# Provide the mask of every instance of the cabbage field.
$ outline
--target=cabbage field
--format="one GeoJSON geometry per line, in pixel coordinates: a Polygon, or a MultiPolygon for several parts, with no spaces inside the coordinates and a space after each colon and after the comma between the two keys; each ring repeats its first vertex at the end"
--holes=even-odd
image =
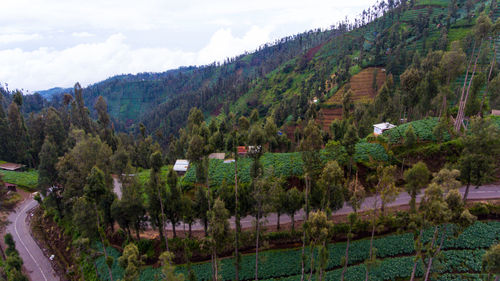
{"type": "MultiPolygon", "coordinates": [[[[456,238],[446,239],[443,248],[443,260],[433,269],[440,274],[437,280],[481,280],[478,275],[481,270],[481,260],[485,250],[500,240],[500,222],[476,222],[456,238]]],[[[409,277],[414,259],[414,237],[412,233],[387,235],[374,240],[374,246],[377,250],[377,256],[381,261],[379,265],[371,270],[371,280],[395,280],[409,277]]],[[[260,253],[259,280],[300,280],[301,268],[301,248],[265,251],[260,253]]],[[[363,262],[368,258],[369,244],[369,239],[362,239],[351,243],[349,255],[349,265],[345,280],[359,281],[365,279],[365,266],[363,262]]],[[[329,245],[329,258],[327,266],[326,280],[339,280],[341,270],[341,259],[345,252],[346,243],[335,243],[329,245]]],[[[254,278],[255,255],[251,254],[242,256],[240,275],[240,280],[249,280],[254,278]]],[[[232,280],[234,276],[234,259],[225,257],[220,264],[220,273],[223,280],[232,280]]],[[[198,280],[211,280],[211,266],[209,262],[205,262],[192,265],[196,273],[198,280]]],[[[152,280],[159,274],[160,270],[150,267],[145,267],[141,273],[141,280],[152,280]]],[[[100,277],[104,280],[108,280],[103,256],[97,259],[100,277]]],[[[123,269],[117,266],[116,258],[113,266],[114,279],[121,278],[123,274],[123,269]]],[[[424,242],[428,242],[432,236],[432,228],[424,232],[424,242]]],[[[424,267],[420,264],[417,271],[417,276],[422,276],[424,267]]],[[[110,247],[108,251],[117,258],[119,254],[116,250],[110,247]]],[[[178,266],[177,271],[186,274],[184,266],[178,266]]]]}
{"type": "MultiPolygon", "coordinates": [[[[303,162],[300,152],[292,152],[290,153],[265,153],[260,160],[265,171],[268,168],[272,168],[276,176],[287,178],[293,176],[299,177],[303,175],[303,162]]],[[[211,186],[220,186],[225,181],[229,184],[234,184],[234,163],[226,163],[222,160],[214,159],[210,159],[209,164],[209,177],[211,186]]],[[[370,143],[363,140],[356,144],[356,152],[353,159],[357,162],[384,161],[388,161],[389,157],[383,146],[377,143],[370,143]]],[[[251,182],[250,171],[252,160],[251,158],[240,158],[237,163],[238,167],[238,178],[240,182],[247,183],[251,182]]],[[[196,170],[193,164],[191,165],[184,177],[180,180],[183,185],[187,185],[195,183],[196,179],[196,170]]],[[[328,158],[327,154],[321,153],[322,157],[322,161],[335,160],[328,158]]]]}

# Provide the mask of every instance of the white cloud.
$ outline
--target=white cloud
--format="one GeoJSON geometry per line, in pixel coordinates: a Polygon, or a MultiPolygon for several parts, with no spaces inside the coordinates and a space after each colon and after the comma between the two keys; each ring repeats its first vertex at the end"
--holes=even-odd
{"type": "Polygon", "coordinates": [[[83,85],[87,85],[117,74],[145,72],[159,72],[185,65],[194,65],[207,64],[217,60],[221,61],[228,57],[240,54],[246,50],[252,50],[269,40],[269,30],[253,27],[241,38],[233,36],[230,29],[222,29],[214,33],[207,46],[197,52],[187,52],[165,48],[132,48],[126,42],[126,37],[122,34],[114,34],[101,43],[81,44],[62,50],[57,50],[49,48],[42,48],[32,51],[24,51],[20,48],[4,50],[0,50],[0,77],[13,88],[17,87],[32,90],[37,90],[60,86],[68,87],[78,81],[83,85]]]}
{"type": "Polygon", "coordinates": [[[245,51],[250,51],[255,49],[260,45],[270,41],[270,30],[253,26],[243,37],[239,38],[232,35],[231,29],[227,28],[221,29],[215,32],[211,38],[207,46],[198,52],[198,62],[206,64],[216,60],[221,61],[229,57],[233,57],[238,55],[245,51]]]}
{"type": "Polygon", "coordinates": [[[42,37],[38,34],[29,34],[15,33],[12,33],[8,34],[0,34],[0,44],[4,44],[21,42],[28,41],[36,39],[40,39],[42,37]]]}
{"type": "Polygon", "coordinates": [[[282,37],[319,27],[326,28],[348,15],[352,18],[376,0],[309,0],[261,0],[245,1],[223,0],[185,0],[181,1],[169,0],[85,0],[1,0],[3,13],[0,19],[0,82],[7,82],[13,87],[26,88],[33,90],[62,86],[70,86],[78,80],[84,85],[94,83],[116,74],[150,71],[162,71],[184,65],[205,64],[238,55],[245,51],[252,51],[260,45],[282,37]]]}
{"type": "Polygon", "coordinates": [[[95,36],[94,34],[87,32],[73,32],[72,35],[74,37],[84,38],[87,37],[91,37],[95,36]]]}

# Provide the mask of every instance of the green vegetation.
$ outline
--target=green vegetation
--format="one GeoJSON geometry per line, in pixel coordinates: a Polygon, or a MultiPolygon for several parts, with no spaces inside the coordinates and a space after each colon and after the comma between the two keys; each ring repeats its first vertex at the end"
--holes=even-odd
{"type": "MultiPolygon", "coordinates": [[[[265,153],[262,157],[260,161],[264,169],[271,168],[276,176],[285,178],[293,176],[300,177],[303,175],[303,163],[300,152],[294,152],[292,153],[265,153]]],[[[356,144],[356,151],[354,158],[356,162],[385,162],[389,159],[386,151],[383,146],[377,143],[371,143],[363,141],[356,144]]],[[[219,186],[225,181],[229,184],[234,184],[234,163],[226,163],[222,160],[214,159],[210,159],[209,164],[210,164],[209,175],[211,186],[219,186]]],[[[251,181],[250,174],[250,169],[252,161],[250,158],[242,158],[238,160],[238,172],[239,182],[248,183],[251,181]]],[[[181,180],[182,184],[187,185],[192,184],[196,182],[196,165],[191,165],[186,174],[181,180]]],[[[145,183],[149,177],[145,170],[139,174],[140,182],[145,183]]],[[[322,161],[326,162],[329,160],[339,160],[337,159],[331,159],[327,154],[323,153],[322,161]]]]}
{"type": "MultiPolygon", "coordinates": [[[[482,257],[486,249],[500,240],[500,222],[477,222],[455,238],[450,234],[451,239],[445,241],[443,248],[444,260],[438,268],[438,273],[481,273],[482,257]]],[[[377,250],[377,258],[382,259],[381,264],[371,271],[374,280],[393,280],[397,278],[408,278],[413,264],[414,236],[411,232],[406,234],[390,235],[375,239],[374,246],[377,250]]],[[[261,252],[261,264],[259,272],[259,279],[266,280],[278,279],[283,280],[300,280],[300,249],[287,249],[261,252]]],[[[364,265],[356,265],[366,260],[370,243],[369,238],[352,242],[349,257],[349,265],[346,277],[347,280],[364,280],[365,269],[364,265]]],[[[327,272],[328,280],[339,280],[341,260],[345,250],[345,243],[337,243],[328,245],[329,253],[327,272]]],[[[242,269],[239,274],[241,279],[252,279],[255,262],[255,258],[253,254],[243,256],[241,261],[242,269]]],[[[211,266],[209,262],[192,265],[198,280],[211,280],[211,266]]],[[[234,276],[233,258],[226,258],[221,261],[220,267],[223,280],[232,280],[234,276]]],[[[160,271],[147,267],[142,270],[140,280],[149,280],[160,271]]],[[[104,264],[104,257],[97,259],[100,277],[107,281],[107,270],[104,264]]],[[[123,269],[114,262],[113,267],[113,277],[123,276],[123,269]]],[[[428,229],[424,232],[423,239],[424,244],[432,239],[432,229],[428,229]]],[[[120,253],[111,247],[107,251],[117,260],[120,253]]],[[[416,276],[422,276],[424,271],[421,264],[416,276]]],[[[187,274],[184,267],[179,267],[178,271],[187,274]]]]}
{"type": "MultiPolygon", "coordinates": [[[[140,168],[138,173],[136,174],[137,180],[141,185],[145,185],[149,180],[150,176],[150,169],[144,169],[140,168]]],[[[173,166],[168,165],[166,166],[163,166],[161,169],[161,176],[165,178],[168,172],[172,167],[173,166]]]]}
{"type": "MultiPolygon", "coordinates": [[[[409,126],[413,127],[413,129],[419,141],[437,141],[436,137],[433,132],[434,128],[438,125],[439,121],[438,118],[427,118],[425,119],[409,122],[396,127],[383,133],[388,138],[390,143],[394,144],[403,143],[404,139],[405,133],[409,126]]],[[[447,132],[445,132],[443,138],[446,141],[450,140],[450,134],[447,132]]]]}
{"type": "Polygon", "coordinates": [[[3,176],[3,180],[6,182],[10,183],[15,184],[21,187],[27,188],[30,190],[35,190],[37,186],[38,182],[38,172],[35,170],[30,170],[22,172],[10,171],[0,170],[0,174],[4,175],[3,176]]]}
{"type": "MultiPolygon", "coordinates": [[[[342,22],[327,31],[316,30],[287,38],[221,64],[184,68],[159,74],[147,73],[114,77],[83,90],[77,82],[71,95],[58,96],[50,103],[0,88],[0,150],[0,158],[39,169],[37,181],[34,172],[3,174],[8,182],[12,176],[21,185],[37,186],[44,196],[41,206],[75,242],[85,240],[75,246],[85,276],[92,270],[92,261],[84,258],[98,255],[99,277],[103,279],[135,279],[143,258],[149,264],[161,264],[161,270],[148,267],[142,274],[148,281],[161,274],[163,279],[178,280],[170,261],[187,261],[178,271],[193,280],[192,268],[200,280],[305,279],[310,272],[318,280],[396,280],[415,275],[429,281],[436,272],[459,279],[479,272],[481,257],[499,238],[499,222],[477,223],[469,227],[478,217],[498,219],[498,209],[465,208],[467,193],[462,197],[457,188],[461,185],[478,187],[496,177],[500,158],[500,134],[498,118],[482,118],[491,108],[500,106],[500,72],[493,59],[494,47],[488,38],[498,38],[498,26],[493,23],[500,13],[494,2],[473,0],[444,1],[440,0],[382,2],[363,12],[354,23],[342,22]],[[410,213],[387,214],[383,206],[374,206],[367,221],[358,212],[368,195],[381,194],[384,203],[390,202],[404,185],[412,196],[410,213]],[[259,222],[270,212],[291,215],[293,232],[266,233],[259,222]],[[177,237],[176,226],[185,222],[190,237],[192,224],[197,221],[203,225],[203,233],[188,239],[177,237]],[[330,213],[346,203],[353,208],[345,223],[330,224],[330,213]],[[373,124],[382,122],[403,123],[401,119],[412,120],[380,136],[372,136],[373,124]],[[192,168],[179,180],[170,165],[177,159],[189,159],[192,168]],[[223,152],[240,159],[233,163],[207,159],[213,152],[223,152]],[[303,247],[258,253],[273,242],[303,247]],[[113,192],[111,174],[116,174],[124,185],[120,200],[113,192]],[[239,217],[255,217],[255,229],[242,231],[239,217]],[[305,221],[295,233],[294,215],[304,209],[305,221]],[[159,240],[144,240],[140,232],[146,229],[158,232],[159,240]],[[249,148],[246,157],[238,157],[239,145],[249,148]],[[254,248],[256,254],[239,256],[240,250],[254,248]],[[212,263],[190,264],[190,258],[208,260],[212,263]],[[425,193],[418,209],[414,199],[419,193],[425,193]],[[231,215],[236,217],[233,234],[228,219],[231,215]],[[379,230],[391,234],[373,239],[379,230]],[[234,251],[236,259],[219,257],[234,251]],[[167,225],[172,227],[173,240],[168,237],[167,225]],[[446,38],[460,38],[461,42],[451,42],[446,38]],[[119,248],[126,249],[120,260],[119,248]],[[347,243],[326,244],[341,240],[347,243]]],[[[70,272],[79,279],[79,270],[70,272]]]]}
{"type": "Polygon", "coordinates": [[[4,242],[7,247],[5,250],[5,260],[2,255],[0,258],[0,276],[3,280],[22,281],[26,281],[30,280],[23,274],[22,269],[23,261],[19,254],[18,250],[16,248],[15,242],[11,234],[7,233],[4,237],[4,242]]]}

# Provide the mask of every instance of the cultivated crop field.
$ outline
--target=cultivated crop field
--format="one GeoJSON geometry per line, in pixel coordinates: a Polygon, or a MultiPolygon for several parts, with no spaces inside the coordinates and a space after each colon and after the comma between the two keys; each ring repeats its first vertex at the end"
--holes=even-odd
{"type": "Polygon", "coordinates": [[[18,186],[25,187],[31,189],[35,189],[37,185],[38,181],[38,171],[34,170],[30,170],[22,172],[8,171],[1,170],[0,172],[3,176],[3,181],[6,182],[18,185],[18,186]]]}
{"type": "MultiPolygon", "coordinates": [[[[388,131],[384,132],[384,136],[388,137],[390,143],[392,144],[403,143],[405,133],[409,126],[411,125],[419,141],[436,141],[436,137],[434,136],[433,131],[434,127],[439,123],[438,118],[429,118],[406,123],[398,126],[388,131]]],[[[445,132],[443,140],[446,141],[450,140],[450,135],[445,132]]]]}
{"type": "MultiPolygon", "coordinates": [[[[300,151],[290,153],[265,153],[260,160],[264,169],[268,168],[272,168],[276,176],[283,177],[289,177],[294,176],[301,177],[303,174],[303,163],[300,151]]],[[[214,159],[210,159],[209,176],[211,186],[219,186],[225,181],[229,184],[234,184],[234,163],[223,163],[223,160],[214,159]]],[[[355,161],[359,162],[382,161],[388,161],[388,156],[386,150],[380,144],[361,141],[356,146],[356,152],[354,156],[355,161]]],[[[238,179],[240,182],[247,183],[251,182],[250,171],[252,160],[251,158],[240,158],[238,161],[238,179]]],[[[185,185],[194,184],[196,181],[196,169],[192,164],[185,176],[181,179],[181,183],[185,185]]],[[[323,158],[323,161],[336,160],[323,158]]],[[[145,174],[142,182],[147,179],[145,174]]]]}
{"type": "MultiPolygon", "coordinates": [[[[500,222],[477,222],[457,237],[449,235],[443,246],[443,257],[441,261],[434,269],[441,275],[436,280],[480,280],[478,274],[481,270],[482,256],[486,249],[500,240],[500,222]],[[467,279],[470,275],[473,279],[467,279]]],[[[409,278],[414,259],[414,235],[409,233],[384,236],[374,240],[374,246],[377,250],[377,256],[381,261],[379,265],[371,270],[370,280],[396,280],[400,278],[409,278]]],[[[292,249],[264,251],[260,253],[259,280],[300,280],[301,266],[301,249],[296,248],[292,249]]],[[[363,263],[368,257],[370,239],[362,239],[351,243],[349,254],[349,266],[346,275],[346,280],[358,281],[365,279],[365,267],[363,263]]],[[[329,245],[329,258],[327,266],[326,280],[340,280],[341,266],[341,259],[345,253],[345,243],[335,243],[329,245]]],[[[240,280],[250,280],[254,278],[255,258],[253,254],[242,256],[242,267],[240,274],[240,280]]],[[[223,280],[232,280],[234,276],[234,261],[231,257],[220,261],[220,273],[223,280]]],[[[211,280],[211,265],[208,261],[192,265],[196,273],[198,280],[211,280]]],[[[115,257],[113,272],[115,278],[121,278],[124,270],[117,265],[116,259],[119,255],[118,251],[110,247],[107,252],[115,257]]],[[[151,267],[145,267],[141,274],[141,280],[154,280],[154,276],[158,275],[160,271],[151,267]]],[[[101,280],[108,280],[103,256],[97,260],[101,280]]],[[[423,241],[428,242],[432,237],[432,228],[424,232],[423,241]]],[[[423,276],[423,266],[420,261],[417,272],[417,276],[423,276]]],[[[178,266],[177,271],[186,274],[184,266],[178,266]]],[[[306,268],[309,273],[309,267],[306,268]]]]}
{"type": "MultiPolygon", "coordinates": [[[[384,83],[386,78],[386,73],[380,68],[370,67],[362,70],[357,74],[350,79],[349,84],[353,93],[352,98],[354,102],[365,102],[371,101],[375,97],[377,93],[377,89],[380,89],[384,83]],[[377,78],[375,82],[376,88],[373,88],[374,76],[377,78]]],[[[328,105],[337,104],[341,104],[342,100],[342,96],[346,89],[347,88],[343,87],[338,91],[325,103],[328,105]]]]}

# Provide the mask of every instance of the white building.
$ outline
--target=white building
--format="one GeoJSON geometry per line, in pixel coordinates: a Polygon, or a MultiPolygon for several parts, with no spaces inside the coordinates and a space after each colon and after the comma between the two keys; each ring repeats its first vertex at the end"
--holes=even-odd
{"type": "Polygon", "coordinates": [[[182,175],[186,173],[189,167],[189,161],[185,159],[177,159],[175,163],[173,169],[178,174],[182,175]]]}
{"type": "Polygon", "coordinates": [[[374,129],[374,133],[375,135],[379,135],[383,133],[385,131],[393,128],[396,127],[396,126],[387,122],[383,123],[375,124],[373,125],[374,129]]]}

